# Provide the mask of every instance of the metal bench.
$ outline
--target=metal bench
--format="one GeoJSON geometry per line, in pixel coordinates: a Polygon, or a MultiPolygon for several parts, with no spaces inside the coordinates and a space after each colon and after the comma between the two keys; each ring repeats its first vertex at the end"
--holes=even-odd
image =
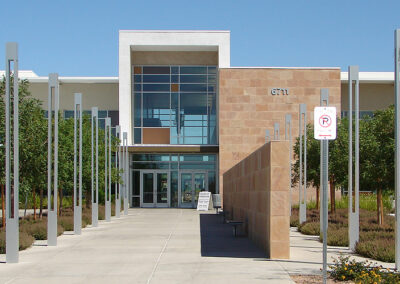
{"type": "Polygon", "coordinates": [[[227,224],[232,225],[233,229],[233,236],[236,237],[237,235],[237,227],[241,225],[243,225],[244,222],[240,221],[229,220],[228,219],[227,224]]]}

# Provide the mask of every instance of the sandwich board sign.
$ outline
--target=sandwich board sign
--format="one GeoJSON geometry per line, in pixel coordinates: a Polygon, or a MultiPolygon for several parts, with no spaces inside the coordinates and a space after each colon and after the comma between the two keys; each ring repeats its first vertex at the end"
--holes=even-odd
{"type": "Polygon", "coordinates": [[[211,192],[205,191],[203,191],[199,193],[197,208],[197,211],[207,211],[212,208],[211,192]]]}
{"type": "Polygon", "coordinates": [[[318,140],[332,140],[336,139],[336,107],[314,107],[314,138],[318,140]]]}

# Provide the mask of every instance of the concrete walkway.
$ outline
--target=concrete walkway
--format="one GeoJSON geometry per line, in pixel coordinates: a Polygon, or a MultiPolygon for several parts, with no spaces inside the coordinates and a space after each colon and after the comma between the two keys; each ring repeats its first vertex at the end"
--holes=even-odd
{"type": "MultiPolygon", "coordinates": [[[[263,254],[246,238],[233,238],[230,226],[221,224],[219,216],[212,215],[208,218],[194,210],[186,209],[131,209],[128,216],[124,216],[109,223],[101,222],[98,228],[84,228],[80,236],[67,232],[58,238],[58,247],[47,247],[44,242],[38,242],[31,248],[20,253],[20,264],[0,264],[0,283],[161,283],[293,283],[288,274],[279,263],[260,261],[265,259],[263,254]],[[212,234],[214,230],[204,230],[213,226],[217,229],[217,234],[226,237],[226,241],[232,244],[221,247],[212,243],[215,238],[212,234]]],[[[5,261],[5,255],[0,255],[0,261],[5,261]]]]}
{"type": "MultiPolygon", "coordinates": [[[[71,232],[66,232],[58,238],[58,247],[46,247],[46,241],[37,241],[33,247],[20,253],[20,264],[5,264],[5,255],[0,255],[0,283],[151,283],[293,283],[288,274],[319,274],[322,260],[321,245],[315,237],[302,235],[292,230],[291,235],[291,260],[268,260],[263,253],[245,237],[233,238],[231,225],[222,224],[221,216],[217,216],[212,213],[202,213],[189,209],[131,209],[128,216],[124,216],[109,223],[101,221],[96,229],[89,227],[82,230],[82,235],[75,235],[71,232]]],[[[348,252],[348,250],[330,247],[330,252],[335,255],[340,251],[348,252]]]]}

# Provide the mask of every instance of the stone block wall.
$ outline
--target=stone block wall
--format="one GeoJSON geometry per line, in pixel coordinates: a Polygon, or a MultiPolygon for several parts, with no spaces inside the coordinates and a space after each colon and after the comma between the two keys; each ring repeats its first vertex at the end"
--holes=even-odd
{"type": "Polygon", "coordinates": [[[289,205],[289,145],[288,141],[272,141],[262,146],[248,156],[230,169],[225,172],[223,176],[223,207],[224,211],[229,211],[230,217],[234,220],[245,221],[245,230],[249,238],[265,251],[268,256],[273,259],[289,259],[290,255],[290,249],[289,230],[290,226],[289,205]]]}

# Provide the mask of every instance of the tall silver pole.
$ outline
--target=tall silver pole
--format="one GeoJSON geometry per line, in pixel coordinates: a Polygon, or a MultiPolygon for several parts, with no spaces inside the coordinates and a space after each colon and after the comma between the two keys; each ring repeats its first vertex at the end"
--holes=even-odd
{"type": "Polygon", "coordinates": [[[110,118],[106,118],[105,123],[105,217],[107,222],[111,222],[111,204],[110,183],[111,176],[109,172],[109,168],[111,163],[109,156],[109,152],[111,152],[109,148],[109,146],[111,143],[110,138],[110,134],[109,136],[111,126],[111,122],[110,118]]]}
{"type": "Polygon", "coordinates": [[[322,158],[323,163],[321,164],[323,177],[322,198],[322,202],[323,214],[322,218],[323,222],[323,279],[323,283],[327,283],[327,238],[328,216],[328,150],[328,140],[322,140],[322,152],[323,160],[322,158]]]}
{"type": "Polygon", "coordinates": [[[307,139],[307,121],[306,110],[307,112],[306,104],[300,104],[299,109],[299,129],[300,151],[300,168],[299,191],[299,220],[300,224],[306,222],[306,208],[307,204],[306,195],[307,176],[306,176],[307,150],[306,152],[307,147],[306,143],[307,139]],[[303,163],[304,160],[304,165],[303,163]]]}
{"type": "MultiPolygon", "coordinates": [[[[115,184],[115,215],[118,219],[120,217],[121,199],[120,193],[121,189],[120,184],[121,183],[117,182],[115,184]]],[[[118,146],[115,152],[115,167],[118,173],[121,165],[120,147],[120,143],[118,141],[118,146]]],[[[117,139],[120,139],[120,127],[118,124],[116,127],[116,135],[117,139]]]]}
{"type": "Polygon", "coordinates": [[[124,177],[125,175],[124,184],[125,184],[124,189],[124,214],[127,215],[128,215],[128,203],[129,183],[129,162],[128,143],[127,132],[124,132],[123,135],[123,140],[125,148],[124,168],[124,177]]]}
{"type": "Polygon", "coordinates": [[[5,179],[6,185],[6,263],[18,263],[19,259],[19,175],[19,113],[18,64],[18,45],[14,42],[8,42],[6,45],[6,98],[5,117],[6,123],[5,127],[6,133],[5,147],[6,153],[6,175],[5,179]],[[12,163],[11,161],[10,144],[12,133],[13,131],[13,179],[13,186],[11,186],[11,167],[12,163]],[[14,121],[13,128],[11,131],[11,121],[10,116],[11,100],[13,103],[13,117],[14,121]],[[13,70],[13,98],[11,98],[11,76],[13,70]]]}
{"type": "Polygon", "coordinates": [[[291,217],[292,201],[292,180],[291,182],[292,174],[292,133],[291,118],[291,114],[286,114],[285,117],[285,140],[289,140],[289,214],[291,217]]]}
{"type": "Polygon", "coordinates": [[[358,66],[349,66],[348,70],[349,106],[348,114],[349,126],[348,133],[349,131],[349,146],[348,169],[348,203],[349,217],[349,248],[354,251],[355,250],[355,246],[359,239],[359,70],[358,66]],[[354,206],[353,203],[353,155],[352,157],[353,149],[353,120],[352,116],[353,108],[352,104],[353,100],[353,84],[354,82],[355,98],[355,157],[354,180],[355,180],[354,187],[354,206]]]}
{"type": "Polygon", "coordinates": [[[74,96],[75,101],[74,110],[74,234],[81,234],[82,218],[82,93],[75,93],[74,96]]]}
{"type": "MultiPolygon", "coordinates": [[[[323,140],[321,140],[320,143],[320,194],[320,199],[319,197],[320,205],[320,232],[324,231],[323,230],[323,225],[324,221],[323,216],[323,198],[322,194],[323,188],[323,167],[322,169],[323,161],[323,140]]],[[[320,98],[320,106],[329,106],[329,90],[327,89],[321,89],[320,98]]],[[[328,222],[326,219],[326,224],[328,224],[328,222]]]]}
{"type": "Polygon", "coordinates": [[[98,224],[98,107],[92,107],[91,114],[92,114],[91,121],[91,190],[92,212],[92,226],[97,228],[98,224]]]}
{"type": "Polygon", "coordinates": [[[280,138],[280,127],[279,123],[275,122],[277,123],[274,123],[274,140],[279,140],[280,138]]]}
{"type": "Polygon", "coordinates": [[[49,74],[48,91],[48,222],[47,227],[48,233],[47,242],[48,246],[57,246],[57,213],[58,167],[58,122],[59,100],[59,90],[58,73],[53,73],[49,74]],[[52,135],[53,101],[54,103],[54,167],[53,164],[53,156],[52,135]],[[51,182],[53,177],[53,183],[51,182]]]}
{"type": "Polygon", "coordinates": [[[271,141],[270,130],[267,129],[265,132],[265,143],[267,143],[271,141]]]}
{"type": "Polygon", "coordinates": [[[400,43],[400,29],[395,30],[395,112],[396,116],[395,121],[395,139],[396,143],[395,152],[395,177],[396,211],[396,242],[395,257],[396,269],[400,269],[400,212],[400,155],[400,133],[399,129],[400,125],[400,112],[399,108],[400,98],[400,43]]]}

